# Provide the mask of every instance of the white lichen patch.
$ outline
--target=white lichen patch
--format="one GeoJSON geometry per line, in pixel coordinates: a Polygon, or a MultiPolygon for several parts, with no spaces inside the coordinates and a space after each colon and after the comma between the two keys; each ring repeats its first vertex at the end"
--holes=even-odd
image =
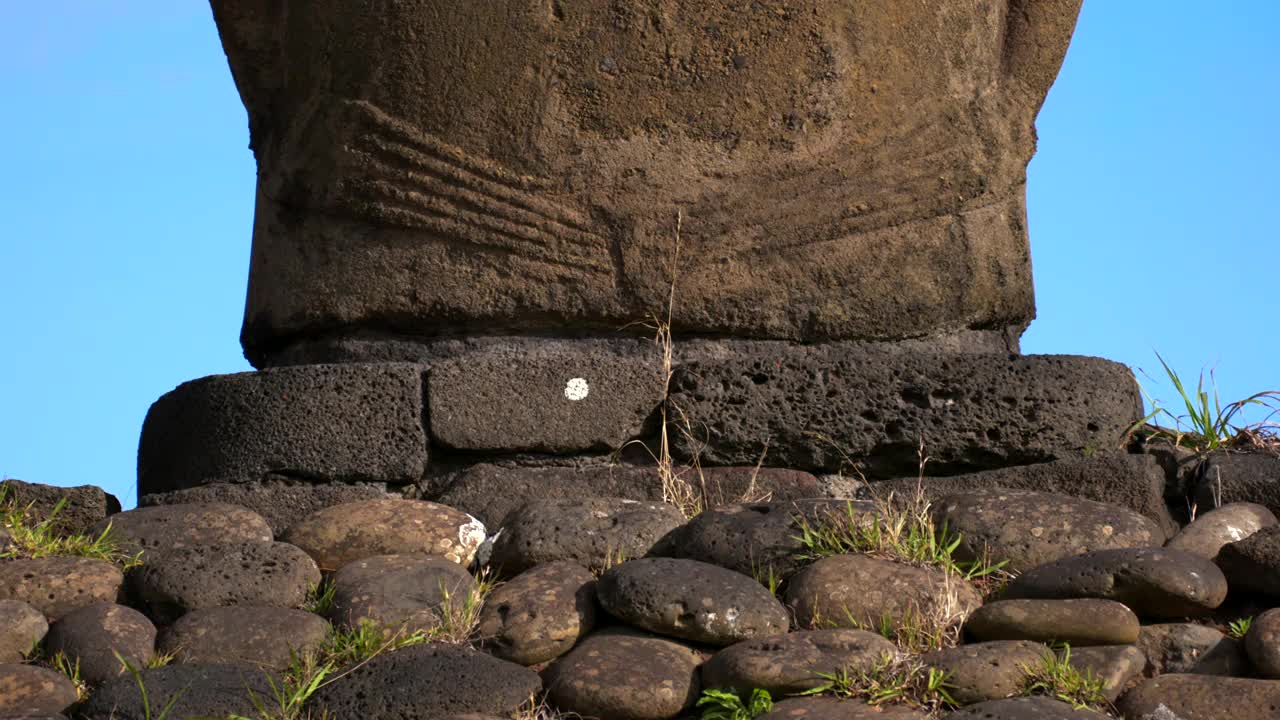
{"type": "Polygon", "coordinates": [[[567,383],[564,391],[565,397],[571,401],[578,401],[586,398],[589,392],[589,387],[587,381],[583,378],[571,378],[567,383]]]}
{"type": "Polygon", "coordinates": [[[465,566],[469,565],[475,556],[476,552],[485,541],[487,536],[486,529],[483,523],[474,517],[467,515],[468,521],[459,527],[458,539],[460,552],[459,563],[465,566]]]}

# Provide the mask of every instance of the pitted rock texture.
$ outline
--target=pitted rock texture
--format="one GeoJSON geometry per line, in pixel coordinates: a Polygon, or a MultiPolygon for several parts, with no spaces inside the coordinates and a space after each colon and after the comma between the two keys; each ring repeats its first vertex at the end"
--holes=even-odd
{"type": "Polygon", "coordinates": [[[1037,669],[1053,652],[1043,643],[1019,640],[970,643],[924,654],[919,659],[924,665],[947,673],[948,692],[957,702],[968,704],[1009,697],[1020,693],[1027,683],[1028,671],[1037,669]]]}
{"type": "Polygon", "coordinates": [[[1167,547],[1193,553],[1211,559],[1215,559],[1225,545],[1243,540],[1264,528],[1274,526],[1279,522],[1274,514],[1264,506],[1253,503],[1231,503],[1205,513],[1185,527],[1167,543],[1167,547]]]}
{"type": "Polygon", "coordinates": [[[237,605],[254,606],[299,607],[306,601],[308,589],[319,584],[321,575],[314,561],[298,547],[283,542],[261,543],[257,542],[198,546],[167,551],[130,574],[129,581],[130,595],[161,622],[171,621],[190,611],[206,608],[237,605]]]}
{"type": "Polygon", "coordinates": [[[978,640],[1029,640],[1043,642],[1067,643],[1073,646],[1132,644],[1139,637],[1139,619],[1127,606],[1111,600],[1089,599],[1046,600],[1015,599],[990,602],[975,610],[966,621],[964,628],[966,634],[978,640]]]}
{"type": "Polygon", "coordinates": [[[0,600],[17,600],[29,604],[51,621],[55,621],[76,609],[101,602],[116,602],[125,577],[117,567],[107,561],[72,557],[47,557],[45,558],[13,560],[0,562],[0,600]]]}
{"type": "Polygon", "coordinates": [[[461,646],[426,644],[384,653],[353,669],[340,681],[323,687],[312,696],[306,707],[317,717],[331,717],[335,720],[367,720],[373,718],[401,718],[405,720],[429,720],[454,714],[477,713],[505,716],[529,700],[543,686],[537,674],[521,666],[461,646]]]}
{"type": "Polygon", "coordinates": [[[695,650],[672,640],[626,629],[609,629],[591,634],[565,655],[548,667],[543,676],[549,700],[560,709],[587,717],[609,718],[613,720],[668,720],[693,707],[701,692],[697,668],[705,659],[695,650]]]}
{"type": "Polygon", "coordinates": [[[597,585],[597,594],[603,608],[612,615],[632,625],[660,634],[715,646],[726,646],[743,640],[782,633],[788,631],[790,619],[785,607],[762,585],[750,576],[709,564],[690,560],[663,558],[646,558],[626,562],[604,572],[597,585]]]}
{"type": "Polygon", "coordinates": [[[325,620],[309,612],[295,609],[259,606],[236,606],[200,609],[185,614],[161,633],[156,646],[158,652],[173,655],[176,663],[199,665],[236,665],[282,671],[287,669],[295,655],[301,656],[318,648],[328,636],[330,626],[325,620]]]}
{"type": "Polygon", "coordinates": [[[1113,702],[1132,684],[1143,675],[1147,663],[1146,656],[1140,648],[1134,645],[1108,645],[1106,646],[1074,647],[1059,652],[1060,659],[1066,659],[1071,666],[1086,676],[1091,672],[1093,677],[1103,681],[1102,691],[1108,702],[1113,702]]]}
{"type": "Polygon", "coordinates": [[[44,614],[26,602],[10,599],[2,599],[0,603],[0,618],[4,618],[4,622],[0,624],[0,664],[20,663],[37,645],[45,636],[49,628],[44,614]]]}
{"type": "Polygon", "coordinates": [[[97,684],[119,676],[125,669],[119,658],[140,669],[153,658],[157,631],[155,627],[145,615],[131,608],[111,603],[101,603],[82,608],[65,615],[51,627],[45,642],[45,651],[50,654],[61,652],[73,663],[78,662],[81,676],[88,684],[97,684]]]}
{"type": "Polygon", "coordinates": [[[1199,467],[1193,499],[1200,508],[1214,508],[1221,504],[1245,502],[1263,505],[1274,514],[1280,517],[1280,458],[1266,453],[1241,453],[1229,451],[1219,451],[1210,454],[1199,467]]]}
{"type": "Polygon", "coordinates": [[[1248,657],[1257,673],[1263,677],[1275,679],[1280,677],[1280,607],[1266,611],[1255,617],[1247,634],[1244,642],[1248,657]]]}
{"type": "Polygon", "coordinates": [[[1223,675],[1243,674],[1248,666],[1246,655],[1241,643],[1208,626],[1190,623],[1161,623],[1142,626],[1137,644],[1147,657],[1146,674],[1150,676],[1181,673],[1190,674],[1223,675]]]}
{"type": "Polygon", "coordinates": [[[563,560],[572,561],[597,571],[626,560],[645,556],[659,539],[686,521],[677,508],[666,503],[615,498],[536,499],[509,515],[493,547],[490,564],[510,576],[542,563],[563,560]]]}
{"type": "Polygon", "coordinates": [[[574,563],[561,561],[539,565],[498,586],[486,597],[480,613],[477,631],[486,651],[501,658],[527,666],[547,662],[566,653],[595,626],[597,617],[596,579],[588,570],[574,563]]]}
{"type": "Polygon", "coordinates": [[[947,720],[1105,720],[1108,716],[1102,713],[1086,708],[1077,709],[1071,704],[1047,697],[1020,697],[985,701],[959,709],[946,716],[947,720]]]}
{"type": "Polygon", "coordinates": [[[431,437],[442,446],[464,450],[523,451],[561,454],[594,450],[615,450],[643,434],[664,398],[665,382],[661,350],[653,344],[636,341],[548,341],[534,348],[483,351],[433,364],[427,378],[431,437]]]}
{"type": "Polygon", "coordinates": [[[121,505],[116,497],[95,486],[60,487],[11,479],[0,482],[0,496],[26,510],[26,521],[32,525],[51,517],[50,527],[56,532],[63,534],[85,533],[97,523],[112,515],[121,511],[121,505]]]}
{"type": "Polygon", "coordinates": [[[820,629],[741,641],[718,652],[701,667],[701,676],[704,687],[715,689],[730,689],[744,697],[750,697],[752,690],[758,688],[766,690],[775,698],[799,693],[819,687],[826,682],[818,673],[833,674],[846,670],[852,673],[871,669],[888,657],[896,655],[896,648],[891,642],[878,634],[862,630],[840,629],[820,629]]]}
{"type": "MultiPolygon", "coordinates": [[[[139,679],[127,674],[110,681],[95,689],[79,709],[77,714],[84,720],[154,720],[163,708],[173,702],[169,718],[222,718],[230,715],[251,716],[256,712],[252,697],[273,698],[269,677],[262,670],[230,665],[190,665],[172,664],[164,667],[140,670],[139,679]],[[146,689],[145,701],[140,691],[139,681],[146,689]]],[[[278,686],[282,681],[278,678],[271,678],[278,686]]]]}
{"type": "Polygon", "coordinates": [[[1142,414],[1137,384],[1126,367],[1102,359],[1071,356],[1037,356],[919,353],[864,349],[838,354],[798,347],[763,350],[754,357],[690,363],[679,368],[671,382],[671,400],[694,430],[692,440],[681,433],[674,440],[676,449],[686,460],[696,451],[704,464],[746,464],[767,452],[772,463],[793,468],[836,471],[849,462],[861,463],[864,475],[871,478],[901,477],[917,472],[920,437],[928,444],[931,472],[944,474],[1078,457],[1089,448],[1111,446],[1142,414]]]}
{"type": "Polygon", "coordinates": [[[145,417],[139,448],[138,479],[139,496],[219,482],[244,483],[269,479],[273,475],[328,482],[414,482],[423,475],[429,445],[424,427],[422,367],[408,364],[349,364],[304,366],[202,378],[182,384],[156,401],[145,417]]]}
{"type": "Polygon", "coordinates": [[[758,720],[795,720],[799,718],[806,720],[928,720],[929,716],[925,712],[894,705],[870,706],[860,699],[840,700],[835,697],[810,697],[788,698],[775,703],[773,710],[763,715],[759,716],[758,720]]]}
{"type": "Polygon", "coordinates": [[[1177,717],[1186,720],[1273,720],[1280,711],[1280,680],[1252,679],[1193,674],[1168,674],[1146,681],[1121,697],[1117,706],[1126,718],[1141,718],[1148,715],[1158,718],[1157,709],[1163,705],[1177,717]]]}
{"type": "Polygon", "coordinates": [[[1115,600],[1126,605],[1142,618],[1173,618],[1204,615],[1221,604],[1227,593],[1226,579],[1216,565],[1203,557],[1176,550],[1139,548],[1129,549],[1101,550],[1060,560],[1037,567],[1014,579],[1004,591],[1004,598],[1035,598],[1048,599],[1095,598],[1115,600]]]}
{"type": "Polygon", "coordinates": [[[727,467],[723,466],[702,467],[689,476],[704,494],[703,507],[708,509],[739,502],[777,502],[827,496],[816,476],[808,472],[792,469],[752,465],[727,467]]]}
{"type": "Polygon", "coordinates": [[[46,668],[29,665],[9,664],[0,664],[0,717],[11,718],[23,718],[40,715],[53,715],[65,711],[77,701],[77,692],[72,682],[63,674],[46,668]]]}
{"type": "Polygon", "coordinates": [[[962,536],[954,554],[959,561],[971,561],[985,557],[995,562],[1007,561],[1006,569],[1016,574],[1049,562],[1101,549],[1162,546],[1166,538],[1163,530],[1148,518],[1116,505],[1049,493],[1020,490],[991,489],[970,491],[946,497],[933,507],[934,523],[962,536]]]}
{"type": "Polygon", "coordinates": [[[479,546],[485,539],[484,525],[465,513],[446,506],[426,501],[386,499],[341,504],[322,510],[291,526],[283,539],[300,547],[314,558],[322,570],[333,571],[353,561],[377,555],[419,553],[438,556],[465,566],[471,563],[479,546]]]}
{"type": "Polygon", "coordinates": [[[721,566],[747,575],[767,577],[771,571],[776,580],[788,578],[806,564],[798,557],[805,551],[800,539],[804,525],[815,528],[832,524],[858,524],[874,522],[874,505],[868,502],[830,499],[814,499],[771,503],[748,503],[727,505],[706,510],[661,539],[651,551],[651,555],[692,559],[721,566]]]}
{"type": "Polygon", "coordinates": [[[139,498],[139,506],[143,507],[198,503],[202,504],[213,503],[237,505],[256,513],[265,519],[277,537],[282,536],[290,525],[328,507],[349,502],[398,497],[388,491],[385,483],[314,483],[271,479],[246,483],[216,483],[174,491],[144,495],[139,498]]]}
{"type": "Polygon", "coordinates": [[[819,560],[793,576],[786,585],[785,602],[793,610],[797,627],[878,627],[887,619],[899,626],[907,615],[927,617],[940,608],[948,615],[966,616],[982,604],[982,597],[961,578],[947,579],[941,572],[861,555],[834,555],[819,560]]]}
{"type": "MultiPolygon", "coordinates": [[[[273,538],[271,527],[260,515],[245,508],[225,503],[199,503],[170,505],[135,509],[112,516],[109,520],[112,536],[123,550],[130,553],[144,552],[144,562],[168,551],[206,545],[239,542],[271,542],[273,538]]],[[[106,521],[94,527],[94,532],[106,531],[106,521]]]]}
{"type": "Polygon", "coordinates": [[[1275,597],[1280,596],[1280,526],[1273,525],[1261,529],[1242,540],[1226,544],[1217,555],[1216,562],[1225,574],[1232,589],[1256,592],[1275,597]]]}
{"type": "Polygon", "coordinates": [[[354,628],[367,619],[392,631],[403,627],[408,634],[420,629],[426,630],[439,624],[442,606],[447,599],[459,610],[476,585],[472,576],[455,562],[439,557],[417,554],[375,556],[354,561],[344,566],[330,579],[334,586],[332,620],[343,627],[354,628]]]}

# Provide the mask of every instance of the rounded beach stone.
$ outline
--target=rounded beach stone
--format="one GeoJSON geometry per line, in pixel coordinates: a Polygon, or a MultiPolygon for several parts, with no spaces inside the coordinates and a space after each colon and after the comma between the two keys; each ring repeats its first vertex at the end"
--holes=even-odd
{"type": "Polygon", "coordinates": [[[306,611],[286,608],[254,606],[205,608],[187,613],[163,631],[157,642],[157,652],[173,655],[175,663],[239,665],[276,670],[287,670],[293,654],[301,655],[319,647],[328,636],[330,625],[323,618],[306,611]]]}
{"type": "Polygon", "coordinates": [[[441,557],[464,566],[470,565],[479,546],[484,542],[486,535],[483,524],[466,514],[447,506],[425,501],[398,499],[385,499],[340,504],[324,509],[291,526],[283,539],[302,548],[316,560],[322,570],[333,571],[357,560],[378,555],[421,553],[441,557]]]}
{"type": "Polygon", "coordinates": [[[366,720],[374,718],[398,718],[402,720],[432,720],[444,716],[466,713],[481,713],[506,716],[533,697],[543,687],[539,676],[529,669],[462,646],[426,644],[385,653],[350,669],[342,679],[318,690],[305,707],[315,717],[330,717],[334,720],[366,720]]]}
{"type": "Polygon", "coordinates": [[[149,555],[203,545],[243,542],[269,542],[274,538],[270,526],[260,515],[240,506],[223,503],[192,503],[138,508],[114,515],[94,526],[93,532],[101,533],[110,525],[111,535],[125,551],[131,554],[142,551],[149,555]]]}
{"type": "Polygon", "coordinates": [[[477,632],[487,651],[501,658],[525,665],[534,665],[549,661],[567,652],[595,626],[597,614],[595,577],[583,567],[571,562],[553,562],[537,566],[500,585],[488,595],[481,610],[477,632]]]}
{"type": "Polygon", "coordinates": [[[1244,650],[1239,642],[1208,626],[1190,623],[1167,623],[1142,626],[1137,643],[1147,658],[1146,672],[1147,676],[1184,673],[1218,675],[1230,675],[1243,674],[1248,666],[1244,650]]]}
{"type": "Polygon", "coordinates": [[[775,698],[787,694],[796,694],[819,686],[825,682],[817,673],[832,674],[847,668],[850,672],[872,668],[886,656],[893,657],[896,653],[895,646],[882,636],[868,631],[844,629],[823,629],[798,632],[743,641],[721,650],[702,666],[702,683],[706,688],[731,689],[747,697],[755,687],[767,690],[775,698]]]}
{"type": "Polygon", "coordinates": [[[29,604],[19,600],[0,600],[0,618],[4,618],[0,625],[0,664],[20,663],[46,635],[49,628],[45,615],[29,604]]]}
{"type": "Polygon", "coordinates": [[[872,706],[858,699],[842,700],[827,696],[789,698],[777,702],[769,713],[759,716],[758,720],[927,720],[930,716],[923,712],[898,705],[886,704],[872,706]]]}
{"type": "Polygon", "coordinates": [[[62,674],[53,670],[32,665],[14,664],[0,664],[0,717],[11,717],[16,718],[34,715],[61,713],[78,701],[76,686],[62,674]]]}
{"type": "Polygon", "coordinates": [[[460,608],[463,601],[477,586],[469,573],[455,562],[436,556],[416,554],[374,556],[354,561],[343,566],[333,577],[334,591],[331,617],[337,625],[354,629],[365,619],[387,628],[403,628],[408,632],[429,629],[439,624],[441,608],[447,597],[460,608]]]}
{"type": "Polygon", "coordinates": [[[1008,697],[1019,693],[1026,684],[1029,669],[1034,670],[1052,655],[1052,651],[1042,643],[1020,640],[970,643],[921,655],[920,661],[927,666],[947,673],[948,692],[958,703],[967,704],[1008,697]]]}
{"type": "Polygon", "coordinates": [[[1256,592],[1272,596],[1280,596],[1280,526],[1274,525],[1260,529],[1245,539],[1224,545],[1216,557],[1216,562],[1226,576],[1232,590],[1256,592]]]}
{"type": "Polygon", "coordinates": [[[1075,708],[1072,704],[1045,697],[1020,697],[985,701],[964,707],[945,716],[946,720],[1104,720],[1110,716],[1087,708],[1075,708]]]}
{"type": "Polygon", "coordinates": [[[785,595],[787,605],[793,609],[797,626],[804,628],[834,625],[842,627],[854,626],[879,627],[885,620],[897,625],[909,614],[929,616],[938,610],[962,619],[982,604],[982,597],[963,579],[946,577],[942,572],[915,567],[862,555],[834,555],[818,561],[793,576],[788,583],[785,595]]]}
{"type": "Polygon", "coordinates": [[[291,524],[325,508],[344,503],[370,499],[383,499],[396,496],[388,492],[386,483],[349,483],[330,482],[324,483],[279,479],[271,479],[244,483],[216,483],[166,492],[143,495],[139,498],[139,507],[165,505],[199,503],[226,503],[241,506],[259,514],[268,522],[277,537],[282,536],[291,524]]]}
{"type": "Polygon", "coordinates": [[[529,502],[508,516],[494,544],[490,563],[507,575],[514,575],[541,563],[563,560],[572,561],[594,570],[600,570],[622,561],[645,556],[660,538],[686,521],[678,509],[667,503],[616,498],[548,498],[529,502]]]}
{"type": "Polygon", "coordinates": [[[17,506],[27,508],[26,517],[29,522],[36,523],[51,517],[50,527],[56,532],[64,535],[88,533],[95,524],[120,511],[121,505],[115,496],[96,486],[88,485],[65,487],[9,479],[0,483],[0,493],[5,493],[17,506]]]}
{"type": "Polygon", "coordinates": [[[273,678],[277,685],[282,682],[256,669],[225,665],[190,665],[173,664],[162,667],[141,670],[137,678],[131,675],[117,677],[96,689],[79,709],[78,714],[84,720],[148,720],[157,717],[161,709],[174,702],[168,718],[222,718],[232,715],[253,717],[256,711],[252,695],[261,698],[274,698],[269,680],[273,678]],[[145,700],[140,691],[139,682],[146,688],[145,700]]]}
{"type": "Polygon", "coordinates": [[[962,537],[954,555],[960,560],[975,560],[985,555],[993,561],[1008,561],[1006,569],[1016,573],[1063,558],[1103,549],[1162,546],[1166,538],[1163,530],[1151,519],[1118,505],[1057,494],[1022,490],[988,489],[952,494],[933,507],[935,522],[962,537]]]}
{"type": "Polygon", "coordinates": [[[1042,565],[1015,578],[1006,588],[1003,597],[1052,599],[1085,598],[1112,599],[1127,605],[1141,618],[1171,618],[1204,615],[1221,604],[1227,593],[1227,580],[1213,562],[1198,555],[1171,549],[1136,548],[1096,551],[1042,565]]]}
{"type": "Polygon", "coordinates": [[[82,678],[89,684],[96,684],[118,677],[125,669],[117,654],[136,668],[141,668],[153,657],[156,637],[156,628],[143,614],[131,608],[111,603],[99,603],[73,611],[52,625],[45,642],[46,653],[62,652],[74,662],[78,662],[82,678]]]}
{"type": "Polygon", "coordinates": [[[690,560],[666,558],[647,558],[626,562],[605,572],[597,583],[597,594],[604,609],[612,615],[632,625],[661,634],[716,646],[726,646],[746,639],[783,633],[789,629],[789,616],[785,607],[763,586],[751,577],[717,566],[690,560]]]}
{"type": "Polygon", "coordinates": [[[1243,540],[1264,528],[1276,525],[1278,521],[1274,514],[1263,505],[1243,502],[1228,504],[1203,514],[1184,528],[1167,543],[1166,547],[1193,553],[1213,560],[1225,545],[1243,540]]]}
{"type": "Polygon", "coordinates": [[[967,635],[978,640],[1024,640],[1067,643],[1071,645],[1121,645],[1136,642],[1139,632],[1139,619],[1127,606],[1111,600],[1088,599],[1046,600],[1026,599],[1016,599],[990,602],[975,610],[966,621],[964,628],[967,635]]]}
{"type": "Polygon", "coordinates": [[[697,669],[704,658],[693,649],[671,640],[621,628],[594,632],[543,672],[548,699],[560,710],[588,717],[608,718],[612,720],[667,720],[692,707],[701,693],[697,669]]]}
{"type": "Polygon", "coordinates": [[[1252,679],[1196,674],[1166,674],[1148,680],[1124,694],[1116,705],[1125,718],[1163,718],[1157,711],[1161,706],[1172,712],[1173,717],[1188,720],[1274,720],[1280,712],[1280,680],[1252,679]]]}
{"type": "Polygon", "coordinates": [[[130,594],[161,622],[171,621],[190,611],[204,608],[239,605],[285,607],[299,607],[306,601],[308,589],[319,584],[321,576],[314,562],[301,549],[284,542],[252,543],[194,546],[167,551],[143,565],[139,570],[130,574],[130,594]]]}
{"type": "Polygon", "coordinates": [[[779,579],[788,577],[803,567],[806,561],[798,559],[804,548],[799,539],[804,525],[814,527],[836,523],[871,523],[875,517],[873,503],[862,501],[823,499],[810,499],[769,503],[742,503],[713,508],[705,511],[659,540],[649,554],[656,556],[685,558],[721,566],[751,576],[767,576],[770,571],[779,579]]]}
{"type": "Polygon", "coordinates": [[[0,600],[16,600],[24,602],[35,608],[51,621],[56,620],[76,609],[101,602],[116,602],[123,582],[123,574],[116,566],[107,561],[76,557],[46,557],[0,562],[0,600]]]}
{"type": "Polygon", "coordinates": [[[1266,678],[1280,678],[1280,608],[1266,611],[1255,617],[1245,638],[1245,647],[1249,658],[1257,673],[1266,678]]]}
{"type": "Polygon", "coordinates": [[[1069,652],[1069,664],[1082,673],[1092,673],[1093,677],[1103,681],[1102,691],[1108,702],[1114,702],[1130,685],[1134,680],[1141,677],[1147,664],[1146,657],[1142,650],[1133,644],[1112,646],[1070,647],[1069,652]]]}

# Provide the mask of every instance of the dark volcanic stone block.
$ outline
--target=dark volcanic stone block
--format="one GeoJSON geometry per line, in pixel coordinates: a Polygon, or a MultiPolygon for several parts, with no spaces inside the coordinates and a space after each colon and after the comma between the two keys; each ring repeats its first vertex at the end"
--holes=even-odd
{"type": "Polygon", "coordinates": [[[27,521],[35,523],[50,517],[60,501],[65,499],[65,503],[58,510],[51,524],[56,531],[66,534],[83,533],[104,518],[121,511],[121,505],[116,497],[95,486],[60,487],[11,479],[0,482],[0,494],[20,507],[27,508],[27,521]]]}
{"type": "Polygon", "coordinates": [[[1238,502],[1249,502],[1263,505],[1273,513],[1280,516],[1280,457],[1259,453],[1242,453],[1223,451],[1211,454],[1201,466],[1195,492],[1195,501],[1201,512],[1229,503],[1238,502]]]}
{"type": "Polygon", "coordinates": [[[568,453],[590,450],[615,450],[640,435],[663,400],[664,378],[661,352],[655,344],[630,341],[548,341],[544,343],[497,348],[433,365],[427,377],[432,439],[446,446],[469,450],[524,451],[568,453]]]}
{"type": "Polygon", "coordinates": [[[752,356],[692,362],[677,368],[670,396],[689,432],[674,432],[675,447],[683,457],[699,456],[705,465],[753,464],[764,454],[769,464],[806,469],[837,470],[849,462],[860,464],[867,477],[900,477],[918,470],[918,447],[923,440],[931,473],[954,473],[1084,456],[1085,452],[1118,447],[1126,429],[1142,415],[1139,388],[1127,368],[1117,363],[1091,357],[917,352],[864,348],[836,352],[829,348],[778,345],[762,346],[752,356]]]}
{"type": "Polygon", "coordinates": [[[242,484],[218,483],[168,492],[145,495],[139,498],[139,507],[195,503],[220,503],[236,505],[252,510],[266,520],[277,537],[281,537],[292,524],[333,505],[372,499],[384,499],[399,496],[388,492],[384,483],[313,483],[283,480],[267,480],[242,484]]]}
{"type": "Polygon", "coordinates": [[[175,654],[175,662],[190,664],[228,664],[285,671],[293,658],[317,650],[329,635],[330,626],[327,621],[309,612],[291,608],[231,606],[196,610],[184,615],[162,633],[157,642],[158,652],[175,654]]]}
{"type": "Polygon", "coordinates": [[[429,447],[424,427],[422,368],[408,364],[354,364],[302,366],[203,378],[185,383],[157,400],[146,415],[140,443],[138,468],[139,496],[218,482],[247,482],[266,479],[273,475],[336,482],[414,482],[422,477],[429,447]]]}
{"type": "Polygon", "coordinates": [[[243,507],[222,503],[201,503],[197,504],[179,504],[135,509],[118,514],[94,527],[92,532],[101,533],[110,525],[111,535],[123,551],[130,553],[144,552],[144,559],[149,559],[169,551],[204,545],[237,542],[271,542],[272,530],[261,516],[243,507]]]}
{"type": "MultiPolygon", "coordinates": [[[[222,718],[232,715],[252,717],[255,713],[254,696],[269,701],[273,696],[268,674],[261,670],[229,665],[175,665],[141,670],[139,678],[123,675],[97,688],[79,709],[78,716],[86,720],[148,720],[159,716],[161,710],[173,702],[168,718],[222,718]],[[146,688],[145,698],[140,692],[139,682],[146,688]]],[[[275,679],[277,687],[282,681],[275,679]]]]}

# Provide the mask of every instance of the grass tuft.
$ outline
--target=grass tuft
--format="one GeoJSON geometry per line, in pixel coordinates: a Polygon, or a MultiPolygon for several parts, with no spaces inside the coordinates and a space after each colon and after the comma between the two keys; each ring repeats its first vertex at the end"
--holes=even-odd
{"type": "Polygon", "coordinates": [[[769,692],[760,688],[754,688],[746,699],[736,692],[725,690],[705,689],[695,706],[702,709],[701,720],[752,720],[771,711],[773,707],[773,701],[769,692]]]}
{"type": "Polygon", "coordinates": [[[83,534],[63,534],[57,531],[55,524],[56,517],[66,505],[66,498],[60,499],[51,512],[43,519],[37,520],[32,517],[32,504],[20,505],[7,486],[0,485],[0,522],[10,535],[11,549],[0,554],[0,559],[15,559],[53,557],[82,557],[108,561],[126,569],[142,564],[140,551],[132,556],[122,550],[113,536],[110,525],[98,536],[83,534]]]}
{"type": "Polygon", "coordinates": [[[818,673],[825,683],[801,695],[828,694],[843,698],[861,699],[872,706],[890,703],[903,704],[935,713],[959,705],[949,693],[948,674],[936,668],[927,667],[916,658],[906,654],[897,656],[885,655],[868,669],[855,669],[845,668],[832,674],[818,673]]]}
{"type": "Polygon", "coordinates": [[[1253,624],[1254,618],[1251,616],[1233,620],[1228,623],[1228,636],[1234,639],[1242,639],[1247,635],[1253,624]]]}
{"type": "Polygon", "coordinates": [[[1038,695],[1050,697],[1070,704],[1077,709],[1093,709],[1105,711],[1110,707],[1104,693],[1105,680],[1095,676],[1091,670],[1081,671],[1070,664],[1070,645],[1064,645],[1060,654],[1048,653],[1037,667],[1022,666],[1028,677],[1023,689],[1023,695],[1030,696],[1038,695]]]}

